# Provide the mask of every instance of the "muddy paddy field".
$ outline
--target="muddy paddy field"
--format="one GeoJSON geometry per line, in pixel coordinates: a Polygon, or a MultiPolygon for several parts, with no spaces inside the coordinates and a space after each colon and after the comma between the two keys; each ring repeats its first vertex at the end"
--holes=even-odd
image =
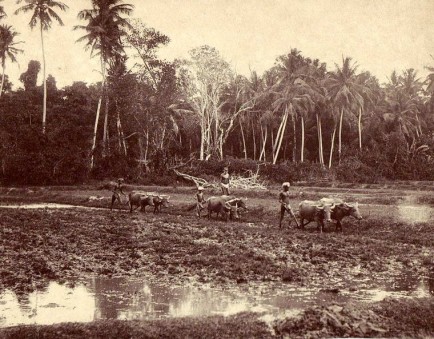
{"type": "MultiPolygon", "coordinates": [[[[109,210],[110,191],[96,186],[3,188],[0,192],[0,337],[65,337],[285,337],[371,337],[434,336],[434,199],[430,189],[408,187],[334,188],[295,187],[291,205],[295,208],[301,200],[338,196],[349,202],[358,201],[363,220],[344,219],[342,232],[336,232],[331,224],[322,235],[317,232],[315,225],[308,225],[304,231],[295,228],[295,223],[278,229],[278,188],[255,192],[234,191],[237,196],[247,197],[249,211],[238,221],[228,222],[198,218],[186,209],[194,203],[194,188],[138,187],[142,190],[170,194],[171,207],[158,215],[138,212],[129,213],[125,204],[109,210]]],[[[207,191],[206,196],[218,193],[207,191]]]]}

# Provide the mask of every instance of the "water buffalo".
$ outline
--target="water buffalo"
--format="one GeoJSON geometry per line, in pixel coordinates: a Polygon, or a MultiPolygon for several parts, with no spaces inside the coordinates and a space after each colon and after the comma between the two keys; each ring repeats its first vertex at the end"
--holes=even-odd
{"type": "Polygon", "coordinates": [[[235,198],[233,199],[227,200],[223,197],[211,197],[207,199],[208,219],[210,219],[212,213],[216,213],[218,218],[219,214],[221,214],[225,217],[226,222],[230,217],[234,219],[238,219],[238,204],[243,205],[239,207],[245,207],[245,203],[240,199],[235,198]]]}
{"type": "Polygon", "coordinates": [[[331,219],[336,221],[336,230],[339,230],[338,229],[342,231],[342,226],[341,221],[344,217],[351,216],[358,220],[361,220],[362,218],[358,207],[358,203],[352,204],[344,203],[336,204],[332,207],[331,215],[331,219]]]}
{"type": "Polygon", "coordinates": [[[324,226],[324,219],[329,222],[331,218],[332,209],[334,205],[329,204],[325,204],[319,201],[303,200],[299,205],[299,209],[300,227],[303,229],[305,225],[306,225],[313,221],[316,221],[318,230],[322,233],[324,226]],[[304,223],[304,220],[307,220],[307,223],[304,223]]]}
{"type": "Polygon", "coordinates": [[[147,193],[143,192],[140,192],[134,191],[130,193],[129,194],[129,198],[130,214],[131,212],[139,207],[141,207],[141,211],[144,211],[144,207],[148,206],[146,205],[154,206],[153,197],[153,196],[147,193]]]}
{"type": "Polygon", "coordinates": [[[169,202],[170,196],[164,195],[160,195],[162,196],[154,196],[153,199],[154,209],[154,213],[160,213],[161,211],[161,207],[169,207],[169,202]]]}

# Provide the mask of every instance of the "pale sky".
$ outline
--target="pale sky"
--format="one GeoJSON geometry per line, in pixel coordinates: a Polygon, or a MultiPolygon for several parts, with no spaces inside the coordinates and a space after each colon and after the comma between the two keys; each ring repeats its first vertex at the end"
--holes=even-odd
{"type": "MultiPolygon", "coordinates": [[[[157,29],[171,38],[170,44],[161,50],[160,56],[169,60],[188,56],[188,51],[205,43],[216,48],[239,74],[248,74],[250,69],[262,72],[272,66],[277,56],[287,53],[292,48],[297,48],[305,56],[326,62],[329,70],[334,70],[334,63],[340,63],[343,56],[351,56],[359,65],[359,71],[367,70],[384,82],[393,70],[401,71],[411,67],[419,71],[419,75],[424,78],[427,73],[423,66],[434,65],[430,54],[434,54],[434,27],[433,21],[434,0],[143,0],[129,0],[135,7],[133,17],[139,18],[150,27],[157,29]]],[[[45,34],[47,73],[55,76],[59,88],[76,81],[95,82],[100,80],[98,60],[90,58],[89,52],[85,52],[81,43],[74,43],[84,32],[72,31],[73,26],[80,23],[76,18],[79,10],[90,8],[90,0],[63,0],[69,7],[66,13],[58,12],[65,23],[64,28],[54,23],[52,29],[45,34]]],[[[4,0],[2,4],[9,16],[0,23],[12,24],[20,34],[19,38],[25,42],[22,47],[26,52],[18,57],[20,66],[7,64],[7,73],[14,84],[21,86],[18,80],[20,74],[26,70],[30,59],[41,60],[40,37],[38,29],[31,31],[28,27],[30,13],[17,16],[12,13],[17,9],[16,0],[4,0]]]]}

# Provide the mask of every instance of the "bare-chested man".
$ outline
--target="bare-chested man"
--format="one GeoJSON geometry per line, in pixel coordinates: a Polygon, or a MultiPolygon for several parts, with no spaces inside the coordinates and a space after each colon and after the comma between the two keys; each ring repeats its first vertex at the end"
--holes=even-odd
{"type": "MultiPolygon", "coordinates": [[[[280,214],[280,219],[279,226],[281,229],[282,225],[282,221],[284,217],[285,213],[285,211],[289,213],[292,218],[296,221],[298,227],[298,223],[295,216],[289,203],[290,199],[289,195],[290,195],[289,191],[290,183],[285,181],[282,185],[282,190],[279,195],[279,201],[281,205],[280,214]]],[[[291,223],[291,218],[289,221],[289,226],[291,223]]]]}
{"type": "Polygon", "coordinates": [[[196,214],[199,218],[201,216],[201,212],[204,208],[205,199],[204,196],[203,192],[204,188],[202,186],[198,186],[198,190],[196,196],[197,201],[196,206],[196,214]]]}
{"type": "Polygon", "coordinates": [[[229,189],[230,183],[230,176],[228,172],[228,167],[224,167],[223,173],[221,175],[221,184],[222,194],[225,195],[230,195],[229,189]]]}
{"type": "Polygon", "coordinates": [[[123,180],[124,179],[120,178],[117,180],[117,184],[114,187],[112,192],[113,192],[111,201],[111,205],[110,209],[112,210],[113,207],[115,202],[116,202],[117,200],[120,205],[122,203],[120,195],[121,194],[125,196],[127,195],[123,192],[122,187],[123,180]]]}

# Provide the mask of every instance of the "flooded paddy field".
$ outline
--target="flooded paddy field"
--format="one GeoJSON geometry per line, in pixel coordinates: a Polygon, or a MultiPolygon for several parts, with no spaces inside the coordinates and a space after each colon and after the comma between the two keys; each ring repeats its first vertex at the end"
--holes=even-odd
{"type": "MultiPolygon", "coordinates": [[[[222,326],[240,331],[240,324],[256,330],[259,337],[292,333],[296,336],[324,329],[321,336],[351,334],[361,336],[401,335],[407,332],[384,319],[398,319],[399,314],[390,315],[397,302],[403,310],[424,310],[424,315],[411,322],[425,321],[423,328],[434,331],[433,317],[429,318],[425,308],[431,309],[434,290],[434,216],[427,192],[403,192],[400,200],[389,200],[385,193],[376,201],[376,192],[367,190],[363,195],[346,192],[344,198],[349,202],[359,201],[363,220],[344,219],[342,232],[337,232],[331,224],[322,235],[317,233],[315,225],[307,226],[305,231],[295,229],[294,224],[278,229],[277,191],[237,193],[248,198],[249,213],[244,213],[240,221],[226,223],[222,221],[196,217],[186,209],[195,201],[192,188],[171,189],[149,188],[170,195],[171,207],[158,215],[138,212],[128,213],[126,204],[111,212],[108,207],[111,192],[94,189],[32,189],[3,190],[0,194],[0,252],[0,325],[7,336],[23,331],[29,326],[77,322],[85,332],[101,323],[118,326],[120,321],[140,322],[152,327],[158,321],[160,328],[177,326],[192,329],[200,322],[202,327],[222,326]],[[369,324],[355,326],[357,315],[369,324]],[[339,326],[331,320],[324,321],[330,314],[339,320],[339,326]],[[304,328],[304,332],[296,333],[295,328],[304,328]]],[[[305,198],[327,196],[331,193],[305,190],[294,192],[292,205],[294,209],[305,198]]]]}

